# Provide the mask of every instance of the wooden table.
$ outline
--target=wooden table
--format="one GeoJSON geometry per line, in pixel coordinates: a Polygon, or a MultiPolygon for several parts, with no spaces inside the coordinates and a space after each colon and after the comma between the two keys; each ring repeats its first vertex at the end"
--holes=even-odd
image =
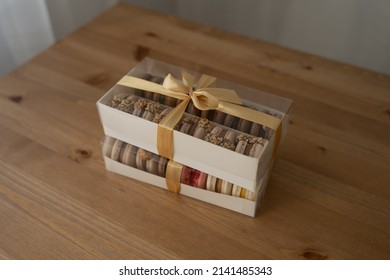
{"type": "Polygon", "coordinates": [[[352,66],[299,52],[168,16],[125,5],[118,5],[0,80],[0,258],[11,259],[274,259],[390,259],[390,77],[352,66]],[[160,189],[105,171],[100,145],[103,134],[95,102],[145,55],[293,99],[294,107],[287,135],[274,166],[265,202],[255,219],[160,189]]]}

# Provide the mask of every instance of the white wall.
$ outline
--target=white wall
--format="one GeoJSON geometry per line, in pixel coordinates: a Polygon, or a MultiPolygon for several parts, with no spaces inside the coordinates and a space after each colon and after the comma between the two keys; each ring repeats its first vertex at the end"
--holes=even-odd
{"type": "Polygon", "coordinates": [[[0,0],[0,76],[4,75],[51,45],[57,40],[65,36],[101,13],[112,5],[117,3],[119,0],[0,0]]]}
{"type": "Polygon", "coordinates": [[[57,40],[64,37],[79,27],[85,24],[95,17],[97,16],[110,7],[118,2],[118,0],[45,0],[46,2],[50,17],[53,31],[57,40]]]}
{"type": "Polygon", "coordinates": [[[349,63],[359,66],[390,74],[390,0],[384,0],[195,0],[150,0],[146,1],[138,0],[123,0],[123,2],[133,3],[173,14],[186,19],[239,33],[273,43],[314,54],[349,63]]]}
{"type": "MultiPolygon", "coordinates": [[[[125,2],[132,3],[171,14],[190,20],[239,33],[284,46],[342,61],[384,73],[390,74],[390,0],[121,0],[125,2]]],[[[0,0],[0,76],[8,72],[101,13],[120,0],[0,0]]]]}
{"type": "Polygon", "coordinates": [[[55,42],[44,0],[32,0],[28,1],[20,0],[0,0],[0,76],[16,66],[24,62],[50,45],[55,42]]]}

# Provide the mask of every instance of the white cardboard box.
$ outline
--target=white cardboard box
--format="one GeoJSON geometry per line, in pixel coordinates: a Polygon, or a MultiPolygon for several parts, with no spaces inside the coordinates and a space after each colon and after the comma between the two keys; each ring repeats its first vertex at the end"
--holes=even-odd
{"type": "MultiPolygon", "coordinates": [[[[259,182],[270,169],[275,140],[274,134],[258,158],[253,158],[212,144],[174,130],[174,160],[180,163],[254,191],[259,187],[259,182]]],[[[157,154],[157,124],[113,108],[108,105],[115,94],[124,92],[133,93],[133,89],[115,84],[97,103],[98,110],[105,134],[157,154]]],[[[282,120],[282,140],[288,123],[288,115],[291,108],[292,101],[287,99],[225,81],[217,79],[217,87],[234,89],[240,97],[251,99],[243,102],[259,109],[265,109],[282,120]]],[[[169,73],[176,77],[180,77],[181,68],[148,58],[146,58],[127,74],[131,76],[142,77],[146,72],[159,76],[165,76],[169,73]]],[[[127,169],[124,175],[138,178],[144,181],[137,172],[127,169]]],[[[145,176],[153,184],[161,186],[160,182],[154,181],[151,176],[145,176]]],[[[111,170],[116,164],[109,161],[107,168],[111,170]]],[[[198,77],[202,74],[185,69],[198,77]]],[[[116,172],[121,173],[122,168],[115,166],[116,172]]],[[[201,200],[208,201],[203,196],[201,200]]],[[[216,201],[211,203],[219,205],[216,201]]],[[[227,205],[224,201],[219,203],[227,205]]],[[[210,196],[209,200],[215,199],[210,196]]],[[[246,202],[245,207],[249,207],[246,202]]]]}
{"type": "MultiPolygon", "coordinates": [[[[266,171],[264,177],[258,182],[256,199],[254,201],[242,198],[209,191],[190,186],[183,184],[181,186],[180,194],[200,200],[215,205],[250,216],[254,217],[264,194],[270,176],[271,166],[266,171]]],[[[134,168],[119,162],[115,161],[108,157],[104,156],[105,165],[107,170],[156,186],[166,189],[165,178],[134,168]]]]}

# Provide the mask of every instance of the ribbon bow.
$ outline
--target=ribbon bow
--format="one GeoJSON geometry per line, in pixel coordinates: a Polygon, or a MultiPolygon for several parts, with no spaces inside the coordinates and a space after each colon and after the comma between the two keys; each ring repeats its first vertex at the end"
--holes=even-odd
{"type": "Polygon", "coordinates": [[[203,110],[214,110],[218,109],[218,105],[220,101],[224,101],[228,102],[242,105],[242,102],[234,90],[218,88],[213,88],[209,87],[216,81],[216,78],[211,76],[205,75],[203,74],[198,81],[194,87],[195,78],[194,76],[185,71],[182,71],[182,82],[178,81],[169,73],[164,80],[164,81],[162,86],[166,89],[176,92],[186,102],[192,100],[196,108],[203,110]]]}
{"type": "Polygon", "coordinates": [[[222,102],[227,102],[242,105],[242,101],[238,96],[235,91],[227,89],[207,87],[215,82],[216,78],[206,75],[202,75],[194,88],[195,77],[187,72],[182,71],[182,83],[177,80],[169,73],[164,80],[162,87],[176,93],[177,98],[184,100],[172,110],[166,116],[159,124],[157,134],[158,141],[157,146],[160,155],[164,156],[170,159],[173,159],[173,129],[180,120],[184,113],[191,99],[195,107],[201,110],[214,110],[218,109],[222,102]]]}
{"type": "Polygon", "coordinates": [[[195,107],[201,110],[218,110],[228,114],[260,124],[270,128],[276,131],[275,147],[274,152],[275,154],[278,147],[281,134],[281,121],[277,118],[261,112],[244,107],[242,102],[234,90],[210,87],[216,80],[216,78],[206,75],[201,76],[194,87],[196,77],[187,72],[182,71],[182,81],[178,81],[170,74],[167,75],[162,85],[131,76],[124,76],[117,84],[119,85],[157,93],[183,100],[179,104],[168,113],[160,122],[158,126],[157,137],[157,148],[160,155],[169,159],[173,159],[173,129],[180,120],[184,113],[191,99],[195,107]]]}

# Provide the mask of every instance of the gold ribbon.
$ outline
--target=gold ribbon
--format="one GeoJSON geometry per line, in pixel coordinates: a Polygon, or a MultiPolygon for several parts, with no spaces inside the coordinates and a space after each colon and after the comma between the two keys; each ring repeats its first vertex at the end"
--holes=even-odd
{"type": "Polygon", "coordinates": [[[166,185],[168,189],[169,190],[175,193],[179,193],[180,192],[181,184],[180,182],[183,165],[172,160],[169,160],[167,164],[166,175],[166,185]]]}
{"type": "MultiPolygon", "coordinates": [[[[157,137],[157,147],[159,155],[167,158],[173,160],[174,153],[173,148],[173,129],[182,117],[191,99],[195,107],[201,110],[216,110],[263,125],[275,131],[275,145],[273,153],[273,158],[278,150],[281,134],[281,120],[267,114],[244,107],[241,100],[234,90],[210,87],[216,80],[215,76],[201,75],[195,86],[195,77],[187,72],[182,71],[182,81],[178,81],[170,74],[167,75],[162,85],[131,76],[125,76],[116,84],[120,85],[146,91],[162,94],[166,96],[173,97],[182,101],[165,116],[160,122],[158,126],[157,137]]],[[[167,185],[169,189],[175,190],[178,186],[180,191],[180,176],[178,181],[167,179],[167,185]]],[[[176,179],[177,175],[169,176],[176,179]]]]}

